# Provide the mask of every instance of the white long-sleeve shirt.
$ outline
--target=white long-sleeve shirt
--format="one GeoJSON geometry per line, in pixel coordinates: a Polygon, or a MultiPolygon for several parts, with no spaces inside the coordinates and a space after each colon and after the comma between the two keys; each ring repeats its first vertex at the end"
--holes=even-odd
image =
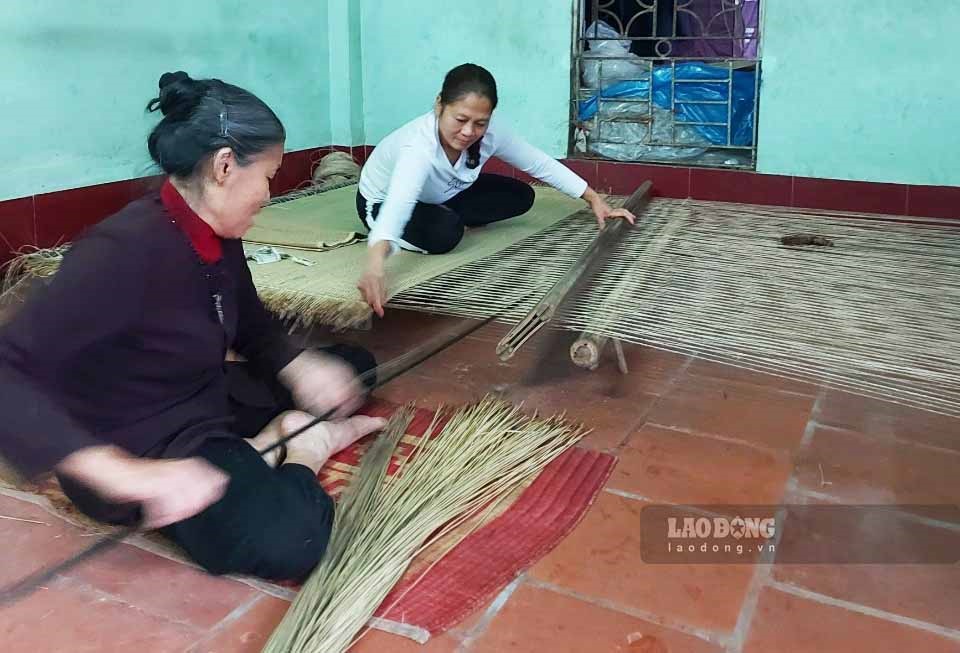
{"type": "Polygon", "coordinates": [[[455,164],[450,163],[440,143],[437,115],[432,111],[415,119],[391,133],[377,145],[361,171],[359,189],[368,204],[382,203],[375,221],[368,219],[371,228],[368,238],[369,246],[381,241],[390,241],[392,250],[403,244],[401,236],[418,201],[433,204],[442,204],[474,183],[489,157],[495,156],[572,197],[580,198],[588,187],[587,182],[556,160],[519,138],[494,117],[490,122],[481,142],[479,165],[471,170],[466,164],[467,155],[465,150],[455,164]]]}

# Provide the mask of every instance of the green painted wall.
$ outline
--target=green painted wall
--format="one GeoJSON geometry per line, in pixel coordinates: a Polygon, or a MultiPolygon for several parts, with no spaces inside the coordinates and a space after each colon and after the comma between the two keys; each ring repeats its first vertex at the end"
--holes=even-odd
{"type": "Polygon", "coordinates": [[[330,103],[328,110],[331,127],[331,141],[320,145],[365,145],[363,111],[363,80],[361,42],[361,4],[359,0],[329,0],[329,28],[330,103]]]}
{"type": "MultiPolygon", "coordinates": [[[[9,0],[0,4],[0,82],[0,138],[5,155],[0,162],[0,200],[152,174],[144,140],[159,116],[142,111],[162,71],[184,69],[196,76],[212,75],[248,87],[272,105],[288,128],[288,151],[331,144],[375,144],[394,128],[430,108],[446,70],[467,60],[487,66],[499,80],[501,102],[498,111],[533,143],[556,156],[566,155],[572,0],[496,0],[455,8],[441,0],[329,0],[325,2],[269,3],[251,0],[169,0],[161,5],[143,0],[9,0]]],[[[950,125],[959,125],[960,89],[949,64],[960,61],[960,40],[952,33],[960,22],[960,2],[912,0],[908,11],[900,0],[765,0],[758,170],[765,173],[920,184],[960,185],[960,147],[950,125]]]]}
{"type": "Polygon", "coordinates": [[[196,77],[214,76],[245,87],[262,97],[278,114],[288,128],[288,151],[331,143],[327,2],[264,2],[260,0],[170,0],[160,3],[137,0],[6,0],[0,4],[0,81],[0,139],[5,153],[0,162],[0,200],[152,174],[146,149],[146,136],[160,116],[143,112],[146,103],[155,93],[158,78],[164,71],[182,69],[196,77]]]}
{"type": "Polygon", "coordinates": [[[500,103],[497,111],[531,142],[554,156],[566,156],[570,93],[572,0],[539,0],[532,2],[497,0],[462,4],[441,0],[363,0],[361,20],[361,44],[363,68],[363,110],[366,142],[373,145],[394,129],[431,108],[447,70],[466,61],[487,67],[497,79],[500,103]]]}
{"type": "Polygon", "coordinates": [[[758,170],[766,173],[915,184],[960,185],[960,87],[955,69],[960,62],[960,2],[939,0],[766,0],[764,5],[763,66],[758,146],[758,170]]]}
{"type": "MultiPolygon", "coordinates": [[[[948,127],[960,123],[960,86],[953,81],[950,63],[960,61],[960,41],[953,32],[960,23],[960,2],[911,0],[907,9],[901,0],[764,0],[763,75],[760,102],[758,171],[776,174],[919,184],[960,185],[960,147],[948,127]]],[[[363,122],[367,143],[375,144],[390,131],[430,107],[446,69],[468,60],[490,67],[501,87],[501,112],[533,142],[557,157],[566,154],[569,88],[571,0],[544,0],[534,3],[500,0],[451,11],[442,0],[362,0],[361,39],[363,82],[363,122]]]]}

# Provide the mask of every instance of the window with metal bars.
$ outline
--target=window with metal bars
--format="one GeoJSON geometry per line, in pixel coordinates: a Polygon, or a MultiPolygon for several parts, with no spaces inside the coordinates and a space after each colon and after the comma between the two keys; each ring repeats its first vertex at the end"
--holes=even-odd
{"type": "Polygon", "coordinates": [[[573,157],[753,169],[756,161],[757,107],[760,77],[760,0],[578,0],[575,21],[573,85],[570,148],[573,157]]]}

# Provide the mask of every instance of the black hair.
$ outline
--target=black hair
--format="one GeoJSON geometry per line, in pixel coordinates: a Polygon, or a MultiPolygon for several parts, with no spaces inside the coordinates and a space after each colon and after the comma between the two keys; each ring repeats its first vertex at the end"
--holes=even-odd
{"type": "Polygon", "coordinates": [[[214,152],[224,147],[231,148],[239,164],[244,165],[251,157],[285,141],[285,129],[276,114],[260,99],[248,91],[217,79],[194,80],[182,70],[172,73],[164,73],[159,80],[159,95],[147,104],[147,111],[160,110],[164,117],[154,128],[148,137],[148,149],[153,160],[169,175],[185,178],[193,175],[200,164],[214,152]]]}
{"type": "MultiPolygon", "coordinates": [[[[478,65],[470,63],[464,63],[450,70],[445,76],[440,94],[440,102],[443,106],[451,104],[472,93],[476,94],[489,100],[492,109],[496,108],[498,101],[496,81],[491,73],[486,69],[478,65]]],[[[476,168],[479,164],[481,137],[468,148],[466,164],[468,168],[476,168]]]]}

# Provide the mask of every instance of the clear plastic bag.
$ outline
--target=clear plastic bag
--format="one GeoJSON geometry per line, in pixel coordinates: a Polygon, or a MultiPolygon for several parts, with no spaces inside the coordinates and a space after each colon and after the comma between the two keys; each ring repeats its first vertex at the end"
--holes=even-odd
{"type": "Polygon", "coordinates": [[[588,40],[589,48],[582,56],[582,79],[586,88],[599,88],[618,81],[648,79],[650,74],[650,63],[630,53],[630,40],[618,38],[620,34],[605,22],[598,21],[588,26],[583,36],[589,38],[601,38],[605,40],[588,40]]]}
{"type": "Polygon", "coordinates": [[[680,160],[698,157],[706,152],[711,143],[691,127],[676,124],[670,111],[655,107],[651,117],[646,103],[632,102],[604,103],[600,121],[595,117],[583,124],[586,130],[584,145],[586,150],[612,159],[626,161],[649,159],[668,160],[680,160]],[[691,147],[679,147],[675,144],[685,144],[691,147]]]}

